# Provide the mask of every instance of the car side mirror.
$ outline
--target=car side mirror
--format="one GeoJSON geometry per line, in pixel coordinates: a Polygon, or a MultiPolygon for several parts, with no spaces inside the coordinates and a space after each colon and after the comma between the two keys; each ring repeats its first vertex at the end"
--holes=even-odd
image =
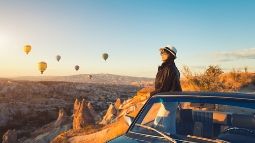
{"type": "Polygon", "coordinates": [[[130,115],[125,115],[124,118],[126,123],[130,126],[134,120],[134,117],[128,116],[130,115]]]}

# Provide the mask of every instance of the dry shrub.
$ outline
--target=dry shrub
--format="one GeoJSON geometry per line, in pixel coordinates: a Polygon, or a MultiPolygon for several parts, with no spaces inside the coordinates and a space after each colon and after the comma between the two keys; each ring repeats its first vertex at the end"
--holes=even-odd
{"type": "Polygon", "coordinates": [[[222,81],[221,83],[220,80],[220,76],[223,72],[219,66],[209,66],[203,73],[197,74],[193,74],[190,69],[186,66],[185,66],[182,71],[183,74],[185,78],[185,84],[187,85],[183,85],[183,89],[186,90],[191,90],[189,89],[190,87],[192,91],[194,89],[202,91],[222,91],[223,87],[222,81]]]}
{"type": "Polygon", "coordinates": [[[250,84],[254,84],[255,82],[255,76],[253,73],[249,73],[245,67],[245,72],[242,72],[234,69],[230,72],[226,73],[225,74],[219,66],[214,66],[210,65],[204,72],[198,74],[198,73],[193,74],[189,68],[190,67],[184,66],[182,72],[185,78],[182,80],[182,84],[183,90],[194,91],[196,90],[201,91],[236,91],[240,90],[240,88],[244,87],[250,84]]]}
{"type": "Polygon", "coordinates": [[[226,74],[223,74],[221,78],[221,80],[225,85],[225,90],[230,91],[236,91],[243,87],[244,87],[252,83],[253,81],[254,83],[254,76],[250,73],[246,72],[242,72],[238,70],[233,69],[232,71],[226,74]]]}

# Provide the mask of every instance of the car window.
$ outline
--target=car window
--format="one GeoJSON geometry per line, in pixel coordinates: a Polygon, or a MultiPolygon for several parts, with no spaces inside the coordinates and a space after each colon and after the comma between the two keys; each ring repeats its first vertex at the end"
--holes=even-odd
{"type": "Polygon", "coordinates": [[[148,112],[143,120],[142,124],[148,124],[154,121],[157,115],[157,113],[162,105],[161,103],[155,103],[155,105],[154,103],[148,112]]]}
{"type": "MultiPolygon", "coordinates": [[[[169,134],[183,136],[190,138],[202,137],[208,139],[221,139],[228,140],[231,136],[239,137],[237,136],[243,137],[246,139],[250,138],[255,139],[255,109],[248,108],[236,106],[220,104],[199,103],[183,102],[160,102],[147,106],[150,107],[145,113],[141,115],[137,121],[137,123],[151,127],[160,131],[164,133],[169,134]]],[[[147,130],[138,126],[134,126],[130,131],[146,134],[156,135],[156,133],[147,130]]]]}

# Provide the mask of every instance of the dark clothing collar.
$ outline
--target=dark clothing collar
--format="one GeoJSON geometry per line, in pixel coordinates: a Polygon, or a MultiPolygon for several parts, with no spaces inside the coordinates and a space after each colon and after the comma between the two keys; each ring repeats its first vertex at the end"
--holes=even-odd
{"type": "Polygon", "coordinates": [[[161,69],[166,66],[176,65],[175,64],[173,59],[168,59],[168,60],[162,63],[160,67],[159,65],[159,69],[161,69]]]}

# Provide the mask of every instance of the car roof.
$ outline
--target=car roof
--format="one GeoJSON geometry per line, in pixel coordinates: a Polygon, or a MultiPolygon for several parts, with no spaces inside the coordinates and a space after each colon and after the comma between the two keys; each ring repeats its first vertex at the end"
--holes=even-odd
{"type": "Polygon", "coordinates": [[[255,102],[255,94],[248,93],[232,92],[164,92],[153,95],[153,98],[161,97],[165,98],[170,97],[191,97],[202,98],[206,97],[213,98],[224,98],[239,99],[250,100],[254,100],[255,102]]]}

